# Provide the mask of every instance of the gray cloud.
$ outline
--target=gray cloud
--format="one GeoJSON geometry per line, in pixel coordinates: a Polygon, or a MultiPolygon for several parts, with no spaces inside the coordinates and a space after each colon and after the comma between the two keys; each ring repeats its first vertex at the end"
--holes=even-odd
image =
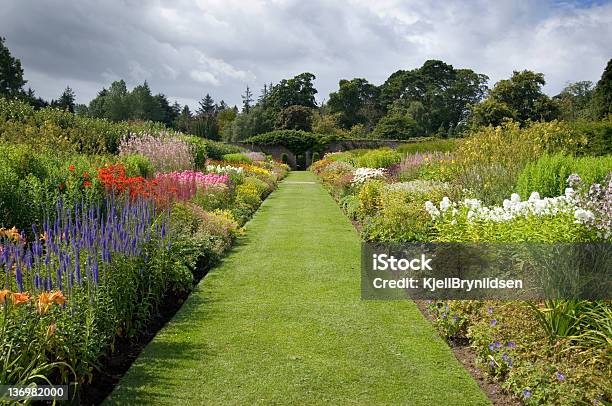
{"type": "Polygon", "coordinates": [[[80,102],[87,102],[104,86],[121,77],[132,87],[146,79],[154,91],[164,93],[171,99],[194,106],[206,92],[231,104],[240,104],[240,95],[248,83],[257,93],[262,85],[306,71],[316,73],[320,100],[326,99],[341,78],[364,77],[378,85],[395,70],[417,68],[427,59],[441,59],[458,67],[468,67],[490,76],[492,83],[510,75],[513,69],[531,69],[545,73],[548,84],[544,90],[554,95],[569,81],[598,79],[612,53],[609,44],[612,33],[612,4],[608,2],[510,1],[403,1],[383,0],[374,2],[365,0],[330,1],[320,0],[212,1],[54,0],[42,2],[34,0],[3,0],[0,10],[0,35],[7,37],[7,43],[13,54],[21,59],[30,85],[42,98],[56,98],[67,84],[74,88],[80,102]]]}

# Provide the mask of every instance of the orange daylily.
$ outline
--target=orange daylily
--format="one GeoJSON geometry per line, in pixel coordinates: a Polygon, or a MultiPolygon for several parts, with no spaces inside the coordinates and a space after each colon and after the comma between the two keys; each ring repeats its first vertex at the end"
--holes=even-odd
{"type": "Polygon", "coordinates": [[[0,303],[5,303],[7,296],[11,295],[10,294],[10,291],[7,289],[5,289],[0,291],[0,303]]]}
{"type": "Polygon", "coordinates": [[[16,227],[12,227],[11,229],[0,228],[0,236],[5,236],[10,239],[15,241],[19,241],[21,237],[20,233],[16,227]]]}
{"type": "Polygon", "coordinates": [[[45,314],[48,310],[48,309],[53,302],[50,298],[51,294],[46,292],[43,292],[39,295],[38,299],[37,308],[39,313],[41,314],[45,314]]]}
{"type": "Polygon", "coordinates": [[[62,305],[65,303],[66,299],[64,295],[63,295],[61,291],[56,291],[52,293],[51,292],[50,300],[58,304],[58,305],[62,305]]]}
{"type": "Polygon", "coordinates": [[[27,302],[31,299],[29,295],[26,291],[25,293],[13,293],[12,296],[12,301],[14,305],[19,305],[27,302]]]}

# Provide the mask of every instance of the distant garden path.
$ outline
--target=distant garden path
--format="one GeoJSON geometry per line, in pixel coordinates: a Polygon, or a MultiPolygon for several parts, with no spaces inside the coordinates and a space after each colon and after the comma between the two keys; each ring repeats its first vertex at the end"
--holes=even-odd
{"type": "Polygon", "coordinates": [[[360,301],[360,240],[353,227],[321,185],[310,172],[293,172],[264,203],[247,228],[247,232],[223,263],[206,276],[171,322],[153,339],[133,365],[109,399],[111,403],[134,404],[369,404],[447,405],[489,404],[488,400],[412,302],[360,301]]]}

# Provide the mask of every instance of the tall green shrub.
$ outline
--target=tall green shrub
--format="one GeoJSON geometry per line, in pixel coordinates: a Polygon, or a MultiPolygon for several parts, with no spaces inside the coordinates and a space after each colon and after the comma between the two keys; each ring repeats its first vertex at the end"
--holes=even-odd
{"type": "Polygon", "coordinates": [[[612,172],[612,156],[592,157],[576,157],[560,154],[544,155],[536,161],[528,163],[520,174],[518,178],[516,189],[522,198],[527,198],[532,192],[537,191],[543,196],[552,197],[562,195],[567,185],[566,181],[569,175],[576,173],[583,179],[586,184],[590,184],[602,181],[608,174],[612,172]]]}

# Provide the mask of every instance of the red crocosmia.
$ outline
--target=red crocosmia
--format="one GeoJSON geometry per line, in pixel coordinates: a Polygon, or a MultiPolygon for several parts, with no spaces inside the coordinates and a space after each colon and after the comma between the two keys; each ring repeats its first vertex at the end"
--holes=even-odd
{"type": "Polygon", "coordinates": [[[93,184],[89,181],[85,181],[83,184],[84,187],[91,187],[92,185],[93,184]]]}
{"type": "Polygon", "coordinates": [[[83,178],[85,179],[89,179],[90,176],[88,172],[84,172],[83,174],[83,178]]]}
{"type": "Polygon", "coordinates": [[[70,165],[68,169],[70,170],[68,171],[73,171],[75,170],[75,166],[74,165],[70,165]]]}

